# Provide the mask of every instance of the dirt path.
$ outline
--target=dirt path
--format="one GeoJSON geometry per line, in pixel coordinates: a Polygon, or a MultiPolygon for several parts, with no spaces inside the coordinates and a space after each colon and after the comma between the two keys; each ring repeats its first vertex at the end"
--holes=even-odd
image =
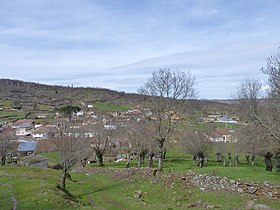
{"type": "Polygon", "coordinates": [[[8,188],[7,191],[11,196],[11,200],[13,204],[12,210],[16,210],[17,208],[17,201],[15,196],[11,191],[11,190],[13,187],[11,185],[0,182],[0,186],[1,185],[4,187],[8,188]]]}
{"type": "Polygon", "coordinates": [[[97,208],[96,207],[93,200],[92,200],[90,196],[91,194],[91,192],[89,192],[88,195],[87,199],[88,197],[88,202],[93,208],[97,208]]]}

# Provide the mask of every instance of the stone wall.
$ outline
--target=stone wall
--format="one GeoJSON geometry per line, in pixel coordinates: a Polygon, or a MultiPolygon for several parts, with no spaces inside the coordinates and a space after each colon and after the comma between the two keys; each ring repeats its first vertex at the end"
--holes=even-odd
{"type": "Polygon", "coordinates": [[[200,190],[205,191],[203,190],[214,191],[231,191],[235,192],[252,194],[257,196],[271,199],[280,200],[280,186],[278,185],[273,185],[268,182],[259,183],[249,182],[242,182],[239,180],[234,180],[226,178],[227,177],[222,178],[217,176],[210,175],[206,175],[191,173],[189,173],[181,177],[182,182],[188,185],[194,186],[199,188],[200,190]]]}

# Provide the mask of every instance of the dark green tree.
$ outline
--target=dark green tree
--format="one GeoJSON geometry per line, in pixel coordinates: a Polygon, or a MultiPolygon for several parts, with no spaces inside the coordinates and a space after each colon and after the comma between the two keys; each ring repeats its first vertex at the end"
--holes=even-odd
{"type": "Polygon", "coordinates": [[[78,112],[82,109],[78,106],[69,105],[61,107],[60,108],[56,108],[55,111],[58,111],[62,116],[66,118],[70,121],[71,121],[71,117],[72,119],[73,114],[78,112]]]}

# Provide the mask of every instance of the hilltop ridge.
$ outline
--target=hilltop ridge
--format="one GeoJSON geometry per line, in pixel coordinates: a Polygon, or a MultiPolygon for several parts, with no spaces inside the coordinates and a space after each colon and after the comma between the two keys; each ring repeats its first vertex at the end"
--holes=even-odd
{"type": "MultiPolygon", "coordinates": [[[[19,80],[5,79],[0,79],[0,98],[5,98],[21,102],[23,105],[23,109],[32,109],[33,104],[43,104],[55,107],[65,105],[70,105],[74,104],[78,105],[82,103],[85,104],[90,104],[96,102],[105,102],[117,104],[122,105],[129,105],[133,106],[145,103],[145,101],[142,95],[135,93],[129,93],[121,92],[104,88],[88,87],[83,87],[63,86],[42,84],[33,82],[27,82],[19,80]]],[[[229,110],[229,104],[225,102],[225,100],[220,101],[204,100],[198,100],[198,104],[206,109],[218,109],[229,110]]]]}

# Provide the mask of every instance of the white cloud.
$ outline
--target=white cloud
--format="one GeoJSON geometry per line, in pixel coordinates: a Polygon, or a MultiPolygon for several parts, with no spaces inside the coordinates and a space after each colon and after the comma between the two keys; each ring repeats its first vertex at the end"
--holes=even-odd
{"type": "Polygon", "coordinates": [[[143,84],[152,71],[162,67],[178,68],[182,70],[189,70],[197,76],[200,96],[204,98],[230,97],[230,93],[236,84],[246,76],[255,75],[265,78],[259,70],[264,65],[266,58],[277,49],[280,44],[278,36],[280,29],[276,27],[280,20],[279,8],[280,2],[276,0],[247,2],[241,1],[227,2],[219,0],[207,0],[185,1],[181,0],[129,1],[97,1],[83,0],[79,1],[71,0],[67,1],[43,0],[0,1],[0,57],[0,69],[1,77],[21,79],[31,81],[45,82],[51,84],[69,84],[105,87],[132,92],[137,90],[139,86],[143,84]]]}

